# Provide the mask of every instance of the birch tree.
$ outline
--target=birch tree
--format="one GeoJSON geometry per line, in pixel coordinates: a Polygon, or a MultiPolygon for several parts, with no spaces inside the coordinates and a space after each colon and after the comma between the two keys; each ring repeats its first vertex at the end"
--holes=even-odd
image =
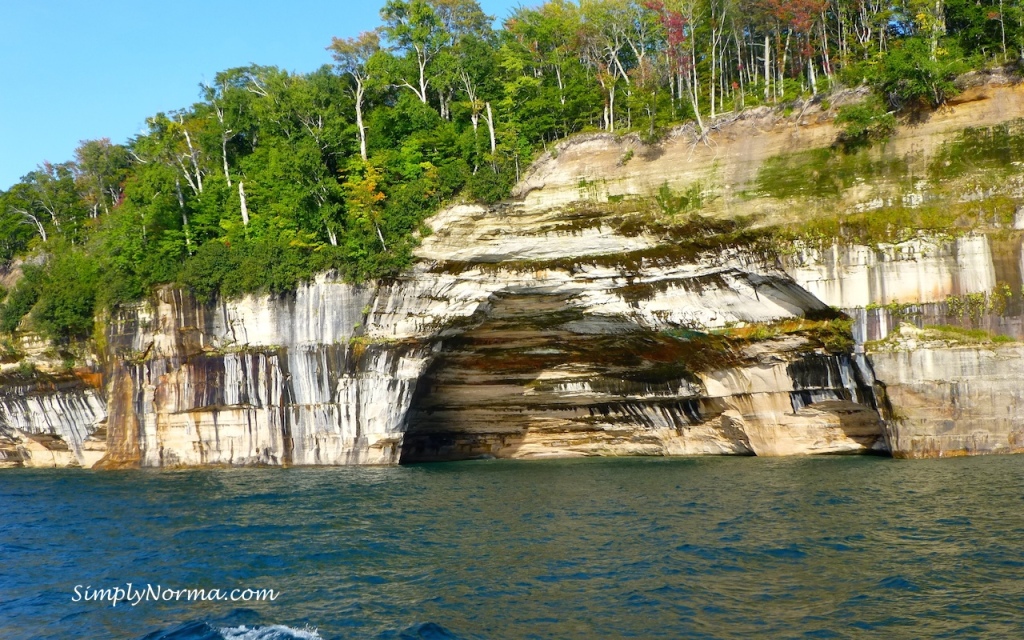
{"type": "Polygon", "coordinates": [[[445,42],[441,20],[430,3],[425,0],[388,0],[381,12],[383,21],[382,32],[395,49],[407,51],[415,68],[415,78],[404,77],[400,79],[400,86],[410,89],[425,105],[428,101],[428,93],[429,79],[427,73],[427,66],[439,53],[445,42]]]}
{"type": "Polygon", "coordinates": [[[359,136],[360,155],[363,161],[367,161],[366,129],[363,116],[364,100],[367,89],[376,78],[371,60],[380,50],[379,34],[375,31],[362,32],[358,37],[344,39],[334,38],[330,47],[338,70],[351,78],[353,84],[351,90],[355,103],[356,124],[359,136]]]}

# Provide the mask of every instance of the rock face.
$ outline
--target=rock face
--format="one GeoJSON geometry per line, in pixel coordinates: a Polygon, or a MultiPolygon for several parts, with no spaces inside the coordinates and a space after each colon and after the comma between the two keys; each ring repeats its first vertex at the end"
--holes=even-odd
{"type": "Polygon", "coordinates": [[[42,467],[92,466],[104,455],[106,411],[103,396],[76,376],[11,376],[0,387],[0,468],[13,466],[42,467]]]}
{"type": "Polygon", "coordinates": [[[627,236],[607,227],[597,250],[568,230],[551,230],[566,219],[505,210],[499,223],[480,223],[495,212],[464,205],[439,216],[420,250],[424,260],[409,274],[395,281],[360,288],[324,277],[299,289],[293,298],[253,298],[202,305],[172,289],[115,320],[109,342],[119,364],[111,376],[109,465],[165,466],[207,464],[371,464],[487,456],[522,457],[610,454],[671,454],[720,453],[778,455],[885,449],[870,376],[849,354],[828,352],[814,337],[797,332],[766,341],[730,341],[707,332],[737,323],[761,323],[833,313],[774,265],[740,251],[665,258],[664,240],[642,234],[627,236]],[[499,244],[487,241],[499,229],[518,234],[499,244]],[[683,326],[703,330],[672,334],[683,326]],[[458,260],[431,260],[449,254],[458,260]]]}
{"type": "MultiPolygon", "coordinates": [[[[358,288],[324,277],[286,299],[252,298],[203,306],[178,291],[165,290],[157,300],[121,318],[110,339],[122,362],[111,379],[112,447],[106,464],[156,466],[215,464],[370,464],[482,457],[533,457],[589,455],[792,454],[888,451],[901,457],[1015,451],[1020,426],[1013,410],[1020,352],[1011,346],[1002,357],[983,357],[992,351],[939,344],[899,352],[875,350],[868,356],[830,352],[808,335],[775,336],[746,343],[716,339],[706,331],[736,323],[762,323],[826,312],[827,307],[775,267],[744,253],[704,255],[688,263],[647,267],[643,259],[624,268],[581,254],[558,266],[546,260],[494,262],[493,247],[472,237],[483,210],[466,206],[435,222],[439,228],[424,244],[423,254],[444,255],[443,243],[458,243],[461,261],[422,263],[415,272],[394,282],[358,288]],[[894,409],[886,429],[881,416],[887,400],[894,409]],[[888,391],[888,400],[876,396],[876,375],[888,391]],[[678,333],[679,327],[701,326],[703,332],[678,333]]],[[[994,266],[985,236],[934,244],[929,267],[914,248],[896,251],[886,263],[892,282],[920,290],[903,271],[944,273],[926,301],[979,291],[977,272],[993,281],[994,266]]],[[[543,232],[524,244],[541,256],[573,254],[572,234],[543,232]]],[[[864,282],[861,262],[850,270],[828,266],[832,287],[848,291],[864,282]]],[[[530,226],[506,211],[503,224],[523,234],[530,226]]],[[[861,302],[884,303],[881,287],[861,302]]]]}
{"type": "Polygon", "coordinates": [[[252,298],[203,306],[176,290],[164,290],[156,300],[120,317],[112,327],[110,343],[118,363],[111,377],[111,449],[104,463],[109,466],[276,465],[379,464],[397,462],[410,397],[426,361],[425,348],[415,343],[372,344],[354,339],[378,290],[320,280],[301,288],[293,299],[252,298]]]}
{"type": "Polygon", "coordinates": [[[1019,343],[987,342],[976,344],[964,343],[957,332],[931,329],[921,330],[908,323],[904,323],[885,340],[872,349],[871,359],[877,376],[886,381],[886,391],[891,405],[889,445],[893,456],[909,458],[954,456],[996,453],[1016,453],[1024,451],[1024,417],[1021,413],[1024,375],[1024,348],[1019,343]]]}
{"type": "Polygon", "coordinates": [[[808,148],[827,146],[836,136],[830,115],[811,105],[790,119],[767,110],[749,112],[720,129],[714,145],[695,144],[683,130],[662,147],[646,148],[635,139],[598,135],[570,140],[537,162],[516,190],[517,201],[494,207],[455,205],[432,217],[412,268],[394,280],[354,286],[325,274],[286,297],[256,296],[201,304],[184,292],[169,288],[108,320],[105,399],[78,379],[3,386],[0,395],[0,465],[92,465],[106,450],[99,466],[290,465],[376,464],[489,457],[628,455],[883,453],[909,457],[1017,451],[1024,437],[1016,410],[1024,347],[993,340],[1024,340],[1024,253],[1012,210],[1024,197],[1020,176],[1005,172],[983,192],[966,178],[943,182],[919,180],[920,172],[944,170],[950,142],[965,126],[997,124],[1024,110],[1024,91],[1015,87],[974,87],[956,108],[902,133],[863,165],[868,177],[825,179],[800,173],[791,184],[784,171],[808,148]],[[989,228],[954,234],[920,233],[893,243],[836,238],[814,244],[784,241],[764,230],[799,223],[806,214],[839,216],[896,206],[906,211],[947,206],[972,207],[989,228]],[[661,225],[649,211],[665,202],[649,197],[663,189],[686,190],[702,217],[662,210],[678,224],[661,225]],[[907,324],[981,328],[970,340],[926,340],[907,324]]]}
{"type": "Polygon", "coordinates": [[[1024,450],[1024,392],[1020,381],[1024,378],[1024,347],[1000,345],[985,347],[922,345],[907,350],[872,354],[876,374],[888,381],[886,386],[892,406],[899,408],[893,418],[891,450],[896,457],[936,457],[993,453],[1017,453],[1024,450]]]}
{"type": "Polygon", "coordinates": [[[925,303],[944,302],[949,296],[993,291],[997,280],[991,245],[986,235],[973,234],[950,240],[931,237],[920,237],[903,243],[874,247],[862,245],[835,244],[827,249],[802,249],[787,259],[787,272],[800,284],[819,299],[831,306],[848,309],[902,302],[925,303]]]}
{"type": "Polygon", "coordinates": [[[916,239],[906,243],[873,249],[865,246],[837,247],[828,252],[799,253],[790,260],[788,269],[795,279],[827,303],[841,307],[855,319],[853,332],[885,389],[891,411],[888,416],[888,443],[893,456],[909,458],[1020,452],[1024,446],[1024,419],[1020,414],[1024,349],[1019,343],[1024,337],[1024,294],[1020,236],[996,237],[976,233],[956,239],[916,239]]]}

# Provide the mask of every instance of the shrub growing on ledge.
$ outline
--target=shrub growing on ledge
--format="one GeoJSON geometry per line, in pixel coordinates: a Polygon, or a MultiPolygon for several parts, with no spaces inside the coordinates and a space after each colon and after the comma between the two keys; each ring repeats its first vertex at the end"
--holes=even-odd
{"type": "Polygon", "coordinates": [[[895,43],[878,65],[876,74],[871,80],[872,86],[888,103],[891,108],[897,110],[924,108],[937,108],[945,104],[948,98],[954,96],[958,91],[954,83],[954,78],[971,68],[959,50],[952,44],[932,55],[928,42],[919,38],[909,38],[895,43]]]}
{"type": "Polygon", "coordinates": [[[38,300],[42,281],[44,276],[43,268],[33,265],[23,265],[23,277],[19,282],[17,286],[9,295],[5,303],[0,309],[0,331],[10,334],[17,329],[23,317],[29,313],[38,300]]]}
{"type": "Polygon", "coordinates": [[[56,252],[51,259],[45,277],[41,283],[38,302],[33,310],[32,317],[36,327],[45,335],[60,343],[66,343],[88,337],[92,332],[94,321],[93,316],[97,290],[98,272],[95,260],[81,250],[72,249],[56,252]]]}
{"type": "Polygon", "coordinates": [[[884,103],[877,96],[872,96],[863,102],[856,104],[840,107],[835,124],[844,126],[836,142],[846,151],[850,152],[870,145],[875,142],[884,141],[894,133],[896,128],[896,118],[893,111],[887,111],[884,103]]]}

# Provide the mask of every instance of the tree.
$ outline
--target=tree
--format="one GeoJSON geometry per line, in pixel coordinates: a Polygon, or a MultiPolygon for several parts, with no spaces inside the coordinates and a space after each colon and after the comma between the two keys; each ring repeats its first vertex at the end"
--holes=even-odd
{"type": "Polygon", "coordinates": [[[120,202],[123,196],[123,184],[129,173],[132,160],[125,146],[112,144],[108,137],[98,140],[82,141],[75,152],[75,162],[73,168],[74,177],[81,197],[88,207],[92,218],[97,218],[101,209],[106,214],[120,202]]]}
{"type": "Polygon", "coordinates": [[[625,84],[628,92],[631,83],[628,69],[644,57],[646,50],[644,36],[649,26],[644,13],[636,11],[630,0],[604,0],[588,2],[581,5],[584,23],[580,33],[583,53],[595,69],[599,81],[605,91],[607,103],[605,119],[606,129],[612,133],[615,129],[615,103],[618,84],[625,84]],[[644,16],[637,21],[636,15],[644,16]]]}
{"type": "Polygon", "coordinates": [[[36,198],[31,185],[24,181],[14,184],[11,189],[4,194],[4,211],[5,217],[15,219],[19,225],[32,227],[44,243],[48,240],[48,230],[53,227],[47,223],[47,218],[42,212],[37,210],[36,198]]]}
{"type": "Polygon", "coordinates": [[[22,183],[17,183],[8,192],[0,192],[0,265],[6,264],[19,253],[27,248],[34,232],[39,232],[45,241],[45,227],[37,226],[40,221],[36,218],[35,222],[24,214],[30,205],[25,192],[27,186],[22,183]]]}
{"type": "Polygon", "coordinates": [[[354,221],[356,225],[370,226],[374,229],[384,251],[388,251],[380,225],[383,202],[386,198],[385,194],[380,191],[379,187],[382,177],[381,171],[370,163],[361,163],[352,167],[348,180],[343,185],[346,196],[346,204],[350,218],[354,221]]]}
{"type": "Polygon", "coordinates": [[[694,34],[699,8],[695,0],[684,0],[679,9],[671,9],[661,0],[649,0],[646,6],[657,14],[665,34],[665,43],[672,70],[681,98],[684,87],[697,126],[702,135],[707,132],[701,115],[700,102],[701,91],[696,61],[696,45],[694,34]]]}
{"type": "Polygon", "coordinates": [[[34,171],[25,176],[22,181],[26,186],[23,192],[25,206],[18,211],[35,225],[45,243],[47,237],[45,219],[49,219],[53,229],[65,237],[73,244],[81,242],[84,238],[84,221],[87,217],[87,211],[84,203],[79,199],[74,177],[74,163],[68,162],[57,164],[45,162],[34,171]]]}
{"type": "Polygon", "coordinates": [[[367,161],[366,133],[363,117],[363,108],[365,93],[369,85],[376,77],[371,60],[380,50],[379,34],[374,31],[361,33],[358,37],[345,39],[334,38],[328,49],[332,51],[339,72],[350,76],[355,84],[352,90],[355,101],[356,123],[359,135],[360,147],[360,155],[363,161],[367,161]]]}
{"type": "Polygon", "coordinates": [[[937,108],[945,104],[947,98],[956,94],[955,77],[967,69],[961,58],[954,53],[933,58],[930,42],[919,38],[909,38],[894,46],[882,61],[873,85],[894,110],[924,107],[937,108]]]}
{"type": "Polygon", "coordinates": [[[201,150],[192,141],[188,128],[194,126],[191,116],[186,127],[185,113],[181,112],[169,116],[162,112],[147,120],[149,131],[147,135],[137,137],[131,144],[132,153],[140,164],[158,163],[172,169],[174,173],[173,192],[178,204],[186,246],[191,245],[191,233],[188,206],[182,180],[190,187],[193,196],[197,196],[203,192],[203,177],[207,170],[201,150]]]}
{"type": "MultiPolygon", "coordinates": [[[[220,153],[222,174],[228,187],[233,187],[231,168],[232,152],[236,155],[243,154],[251,149],[257,137],[258,127],[255,120],[252,104],[259,94],[250,90],[263,68],[256,66],[229,69],[216,74],[213,84],[203,86],[203,95],[212,113],[212,117],[217,120],[215,143],[220,153]]],[[[206,105],[195,105],[201,110],[206,105]]],[[[203,146],[210,146],[209,142],[203,146]]]]}
{"type": "Polygon", "coordinates": [[[909,10],[913,16],[919,33],[927,35],[929,46],[929,57],[932,62],[936,62],[938,57],[938,48],[939,40],[946,32],[946,27],[944,7],[944,0],[909,0],[908,5],[909,10]]]}
{"type": "Polygon", "coordinates": [[[441,24],[442,47],[435,59],[433,75],[436,86],[441,117],[448,121],[451,117],[450,104],[456,91],[461,87],[471,94],[470,101],[472,105],[477,92],[471,75],[467,73],[467,68],[473,66],[470,57],[483,52],[482,48],[474,45],[488,43],[491,39],[491,31],[490,24],[493,18],[484,14],[476,0],[432,0],[432,5],[441,24]]]}
{"type": "Polygon", "coordinates": [[[503,65],[518,76],[539,80],[532,102],[540,103],[528,110],[539,117],[522,117],[525,105],[520,103],[505,117],[520,117],[526,129],[542,143],[590,124],[602,111],[602,94],[591,70],[585,63],[580,53],[586,35],[579,6],[565,0],[552,0],[535,9],[520,8],[505,22],[500,55],[503,59],[503,65]]]}
{"type": "Polygon", "coordinates": [[[388,0],[381,12],[381,16],[384,21],[382,32],[389,41],[398,49],[405,49],[413,59],[417,74],[415,86],[408,78],[402,78],[401,85],[413,91],[423,104],[428,102],[428,87],[427,66],[440,51],[446,40],[441,21],[431,4],[425,0],[388,0]]]}
{"type": "Polygon", "coordinates": [[[32,316],[35,325],[46,335],[60,343],[84,339],[92,333],[93,327],[98,275],[96,263],[92,256],[79,249],[70,249],[54,253],[46,269],[46,275],[39,290],[39,300],[33,309],[32,316]]]}

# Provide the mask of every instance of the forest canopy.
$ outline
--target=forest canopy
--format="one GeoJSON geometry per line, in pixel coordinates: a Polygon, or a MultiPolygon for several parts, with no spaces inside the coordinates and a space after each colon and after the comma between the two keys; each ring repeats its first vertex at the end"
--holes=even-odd
{"type": "Polygon", "coordinates": [[[811,97],[839,86],[870,85],[876,97],[844,115],[851,144],[886,135],[898,111],[940,106],[955,90],[951,79],[971,66],[1014,61],[1024,56],[1024,11],[1019,0],[911,0],[889,3],[866,0],[580,0],[552,0],[538,7],[519,7],[497,29],[475,0],[387,0],[378,30],[325,43],[325,66],[309,74],[293,74],[274,67],[252,66],[225,70],[201,89],[198,103],[147,119],[147,132],[119,145],[107,139],[83,141],[68,162],[41,164],[0,196],[0,262],[36,256],[0,309],[0,330],[11,332],[27,314],[47,336],[65,342],[88,336],[94,312],[141,298],[159,284],[174,283],[191,288],[201,299],[259,291],[286,292],[319,271],[334,270],[353,281],[390,276],[408,265],[422,221],[444,203],[460,199],[492,202],[505,198],[529,161],[550,143],[581,130],[632,131],[654,141],[672,125],[689,122],[703,135],[716,117],[748,107],[811,97]]]}

